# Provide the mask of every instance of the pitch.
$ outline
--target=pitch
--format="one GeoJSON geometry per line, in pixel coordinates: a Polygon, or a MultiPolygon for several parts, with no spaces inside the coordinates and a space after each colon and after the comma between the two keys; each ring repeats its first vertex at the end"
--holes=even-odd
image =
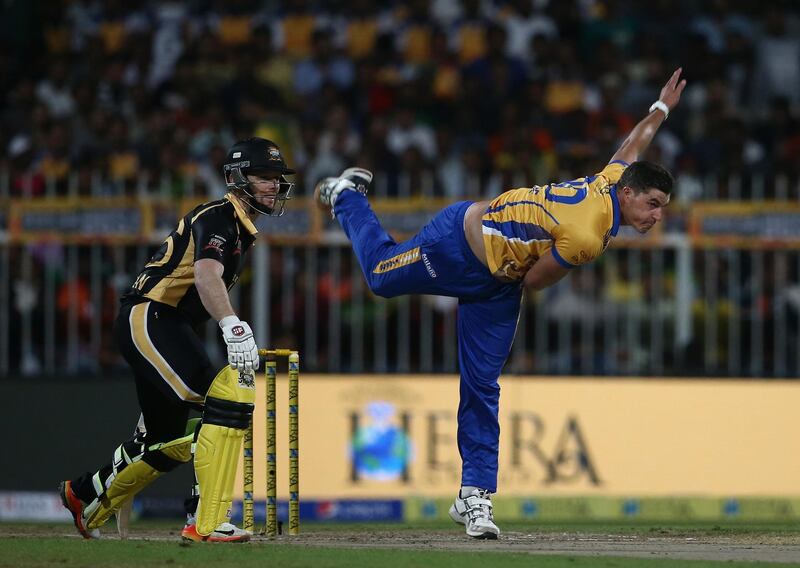
{"type": "Polygon", "coordinates": [[[452,566],[462,568],[493,566],[535,566],[547,568],[605,566],[701,567],[706,566],[800,566],[800,527],[796,524],[702,524],[670,525],[609,523],[560,525],[506,524],[498,541],[477,541],[468,538],[456,527],[444,523],[392,524],[305,524],[297,537],[282,536],[272,539],[256,536],[250,544],[232,545],[184,544],[180,539],[180,521],[140,521],[132,523],[130,538],[123,542],[109,530],[107,537],[95,542],[81,540],[69,524],[0,523],[0,567],[67,566],[147,566],[193,567],[212,560],[217,567],[263,566],[264,561],[277,562],[282,566],[349,567],[452,566]]]}

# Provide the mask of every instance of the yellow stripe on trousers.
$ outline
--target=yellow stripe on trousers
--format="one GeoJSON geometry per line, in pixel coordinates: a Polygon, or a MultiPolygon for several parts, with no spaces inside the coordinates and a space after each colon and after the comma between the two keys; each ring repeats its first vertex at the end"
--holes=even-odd
{"type": "Polygon", "coordinates": [[[145,302],[134,306],[131,311],[129,321],[133,342],[140,354],[156,369],[159,374],[182,400],[194,402],[204,402],[204,396],[200,395],[189,388],[156,349],[148,334],[147,325],[147,316],[151,302],[145,302]]]}
{"type": "Polygon", "coordinates": [[[412,264],[419,261],[421,257],[420,251],[420,246],[399,254],[389,259],[381,261],[374,269],[373,272],[377,274],[384,273],[412,264]]]}

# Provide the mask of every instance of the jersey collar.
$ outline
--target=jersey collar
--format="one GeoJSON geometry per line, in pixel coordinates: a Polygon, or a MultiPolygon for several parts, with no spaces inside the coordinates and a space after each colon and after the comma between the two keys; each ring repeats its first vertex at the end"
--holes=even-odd
{"type": "Polygon", "coordinates": [[[610,235],[616,237],[619,229],[620,223],[620,207],[617,195],[617,184],[613,184],[609,192],[612,204],[613,212],[613,220],[610,235]]]}
{"type": "Polygon", "coordinates": [[[241,223],[249,233],[255,236],[259,232],[255,226],[241,206],[238,200],[231,193],[227,193],[224,198],[232,203],[236,215],[241,223]]]}

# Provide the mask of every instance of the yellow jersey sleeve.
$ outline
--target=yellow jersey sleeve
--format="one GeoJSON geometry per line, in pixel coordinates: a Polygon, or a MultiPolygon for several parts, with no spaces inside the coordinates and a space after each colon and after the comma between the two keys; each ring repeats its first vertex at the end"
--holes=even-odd
{"type": "Polygon", "coordinates": [[[625,162],[620,160],[616,160],[606,165],[602,171],[595,175],[590,184],[594,188],[600,189],[617,183],[625,170],[630,165],[625,162]]]}
{"type": "Polygon", "coordinates": [[[572,224],[562,224],[557,226],[553,232],[555,242],[552,248],[552,252],[556,260],[563,266],[567,268],[573,268],[592,261],[602,253],[604,248],[603,239],[599,236],[588,231],[584,227],[572,224]]]}

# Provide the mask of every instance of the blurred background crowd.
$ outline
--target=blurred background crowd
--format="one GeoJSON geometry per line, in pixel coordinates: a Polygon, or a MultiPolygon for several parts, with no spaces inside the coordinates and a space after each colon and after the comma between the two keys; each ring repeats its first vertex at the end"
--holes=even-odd
{"type": "MultiPolygon", "coordinates": [[[[673,69],[681,65],[690,86],[648,156],[685,175],[767,172],[795,175],[800,167],[800,131],[797,126],[800,97],[800,41],[797,5],[793,2],[733,0],[656,0],[649,2],[614,0],[414,0],[406,2],[288,0],[281,2],[251,0],[141,1],[42,0],[5,2],[0,51],[0,167],[9,170],[11,195],[42,195],[46,176],[64,183],[69,172],[83,173],[78,191],[90,193],[91,173],[102,172],[100,195],[130,192],[136,178],[172,179],[170,192],[179,195],[186,190],[180,179],[191,177],[201,195],[219,195],[222,189],[220,170],[226,148],[235,140],[256,133],[277,141],[297,169],[300,190],[308,193],[317,179],[355,163],[388,173],[388,194],[398,193],[396,175],[401,171],[432,174],[429,191],[447,197],[493,195],[512,185],[510,174],[521,172],[540,183],[598,171],[629,128],[642,116],[673,69]]],[[[698,191],[690,184],[682,185],[684,192],[698,191]]],[[[424,184],[411,182],[412,194],[424,184]]]]}
{"type": "MultiPolygon", "coordinates": [[[[600,171],[634,123],[643,116],[674,69],[682,65],[688,85],[678,109],[669,118],[645,156],[673,170],[677,183],[667,225],[686,236],[679,213],[697,200],[795,200],[800,194],[800,4],[786,0],[411,0],[406,2],[361,0],[213,0],[175,1],[5,0],[0,7],[0,198],[44,199],[65,196],[216,199],[225,192],[221,171],[227,148],[238,139],[258,135],[277,141],[297,175],[297,193],[308,197],[316,181],[354,164],[376,170],[375,194],[391,197],[421,196],[454,199],[494,196],[509,188],[575,178],[600,171]]],[[[800,258],[795,250],[718,246],[692,251],[685,240],[665,240],[651,249],[618,248],[553,289],[528,299],[510,367],[519,373],[796,376],[799,372],[800,258]]],[[[257,247],[256,267],[242,275],[240,305],[264,342],[302,349],[307,369],[326,371],[455,371],[454,304],[446,299],[415,298],[383,303],[366,292],[350,253],[338,243],[308,246],[296,239],[287,246],[257,247]]],[[[4,239],[0,245],[0,374],[106,373],[124,368],[109,339],[119,294],[129,285],[161,237],[127,244],[4,239]]],[[[303,218],[302,205],[293,203],[284,220],[303,218]]]]}

